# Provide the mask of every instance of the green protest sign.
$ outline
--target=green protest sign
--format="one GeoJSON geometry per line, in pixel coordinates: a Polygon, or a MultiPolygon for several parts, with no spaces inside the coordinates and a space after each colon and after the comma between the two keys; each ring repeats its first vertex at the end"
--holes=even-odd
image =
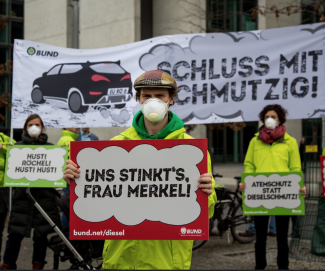
{"type": "Polygon", "coordinates": [[[68,147],[63,147],[51,145],[17,145],[15,146],[8,146],[6,161],[6,168],[4,182],[4,187],[51,187],[55,188],[62,187],[66,187],[66,183],[63,179],[63,173],[68,152],[68,147]]]}
{"type": "Polygon", "coordinates": [[[305,215],[304,201],[304,197],[300,194],[299,189],[303,187],[303,172],[278,172],[276,173],[242,173],[242,183],[246,183],[246,187],[243,193],[243,215],[252,215],[256,216],[261,215],[305,215]]]}

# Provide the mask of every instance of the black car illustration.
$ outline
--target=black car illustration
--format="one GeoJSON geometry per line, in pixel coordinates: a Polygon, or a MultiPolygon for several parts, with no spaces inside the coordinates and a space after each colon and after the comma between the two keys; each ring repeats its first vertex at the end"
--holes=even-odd
{"type": "Polygon", "coordinates": [[[56,65],[47,72],[44,73],[42,77],[36,79],[33,83],[33,89],[31,93],[32,101],[37,104],[43,103],[48,99],[52,99],[67,102],[71,111],[75,113],[83,113],[87,111],[90,106],[102,106],[108,108],[113,106],[116,108],[123,108],[127,102],[132,98],[132,84],[130,74],[123,69],[119,62],[107,62],[65,63],[56,65]]]}

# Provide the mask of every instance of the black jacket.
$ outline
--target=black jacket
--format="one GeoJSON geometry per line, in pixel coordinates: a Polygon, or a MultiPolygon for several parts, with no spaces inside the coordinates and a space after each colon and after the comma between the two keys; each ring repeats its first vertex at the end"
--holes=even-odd
{"type": "MultiPolygon", "coordinates": [[[[19,234],[25,237],[30,237],[32,228],[34,228],[34,236],[37,237],[51,233],[53,230],[51,226],[41,214],[34,206],[32,202],[28,198],[26,194],[26,188],[16,188],[13,193],[12,206],[9,223],[9,228],[8,230],[9,234],[19,234]]],[[[31,188],[31,192],[33,196],[43,209],[56,225],[60,226],[61,224],[56,194],[54,188],[31,188]]],[[[16,143],[16,145],[54,145],[47,142],[47,134],[42,133],[39,139],[33,139],[24,134],[22,137],[22,141],[16,143]]]]}

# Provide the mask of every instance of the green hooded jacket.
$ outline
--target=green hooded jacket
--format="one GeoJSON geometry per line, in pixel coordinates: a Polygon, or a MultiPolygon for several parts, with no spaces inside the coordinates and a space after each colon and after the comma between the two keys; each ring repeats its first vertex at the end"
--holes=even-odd
{"type": "MultiPolygon", "coordinates": [[[[121,270],[136,269],[150,270],[155,269],[162,269],[166,270],[173,269],[190,269],[192,254],[193,241],[181,240],[106,240],[103,251],[103,269],[117,269],[121,270]]],[[[138,122],[143,121],[143,115],[139,111],[134,118],[133,126],[111,140],[139,140],[150,137],[146,132],[143,124],[138,122]]],[[[169,131],[163,139],[193,139],[188,135],[183,127],[184,123],[174,113],[169,113],[169,124],[165,127],[169,131]]],[[[212,217],[217,199],[214,189],[215,182],[212,177],[212,186],[213,193],[208,197],[209,217],[212,217]]],[[[211,173],[211,163],[209,153],[208,154],[208,172],[211,173]]],[[[165,134],[164,129],[159,135],[165,134]]],[[[160,138],[158,135],[153,137],[160,138]]]]}
{"type": "MultiPolygon", "coordinates": [[[[6,156],[7,144],[11,143],[10,142],[10,137],[9,137],[2,133],[0,133],[0,143],[2,144],[2,148],[0,150],[0,187],[3,187],[4,179],[4,174],[5,166],[6,156]]],[[[17,141],[13,140],[13,144],[17,143],[15,142],[17,141]]]]}
{"type": "Polygon", "coordinates": [[[76,141],[77,137],[78,139],[78,134],[75,133],[67,130],[62,130],[62,136],[59,140],[57,144],[58,146],[67,145],[69,146],[69,150],[68,155],[70,158],[70,142],[72,141],[76,141]]]}
{"type": "Polygon", "coordinates": [[[267,144],[261,141],[258,137],[259,133],[256,133],[254,137],[251,141],[248,148],[245,159],[244,164],[245,169],[245,173],[264,172],[297,172],[301,171],[301,164],[299,151],[296,139],[285,133],[283,137],[279,140],[271,144],[267,144]]]}
{"type": "MultiPolygon", "coordinates": [[[[0,213],[6,213],[9,209],[9,188],[7,187],[3,187],[4,183],[5,161],[6,163],[6,153],[7,147],[10,142],[10,137],[9,137],[2,133],[0,133],[0,143],[2,144],[2,148],[0,150],[0,213]]],[[[13,140],[13,144],[17,143],[15,142],[17,141],[13,140]]]]}

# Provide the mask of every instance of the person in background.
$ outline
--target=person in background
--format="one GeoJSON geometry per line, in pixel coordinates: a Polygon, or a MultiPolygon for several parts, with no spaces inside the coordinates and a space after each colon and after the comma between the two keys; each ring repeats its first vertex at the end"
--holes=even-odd
{"type": "Polygon", "coordinates": [[[83,128],[79,129],[79,135],[76,141],[97,141],[98,139],[98,137],[94,134],[90,132],[90,128],[83,128]]]}
{"type": "MultiPolygon", "coordinates": [[[[143,109],[136,113],[133,119],[132,127],[127,129],[119,135],[111,140],[114,140],[175,139],[191,139],[192,137],[186,134],[183,121],[175,114],[168,109],[174,102],[178,90],[175,79],[167,73],[159,70],[152,70],[144,73],[135,80],[134,87],[136,91],[136,99],[141,105],[143,109]]],[[[179,269],[190,269],[192,253],[193,240],[106,240],[103,251],[103,268],[124,270],[129,269],[147,270],[160,269],[166,270],[179,269]]],[[[211,173],[211,163],[209,153],[207,165],[208,172],[201,175],[198,181],[198,188],[208,195],[209,218],[213,216],[214,206],[217,200],[214,188],[215,183],[211,173]]],[[[75,163],[68,159],[63,179],[69,183],[70,179],[79,178],[80,171],[75,163]]],[[[114,208],[114,206],[105,206],[105,208],[114,208]]]]}
{"type": "MultiPolygon", "coordinates": [[[[244,161],[245,173],[268,172],[297,172],[301,171],[301,164],[298,146],[296,140],[287,133],[284,124],[286,120],[287,111],[278,104],[266,105],[258,115],[263,125],[251,141],[244,161]]],[[[277,233],[277,248],[278,250],[277,259],[278,270],[287,270],[289,266],[288,229],[290,216],[275,216],[277,233]]],[[[267,265],[266,256],[266,245],[268,224],[270,216],[255,216],[254,219],[256,231],[255,256],[255,270],[264,270],[267,265]]],[[[240,192],[247,188],[245,184],[240,183],[240,192]]],[[[299,189],[300,193],[306,195],[306,186],[302,189],[299,189]]]]}
{"type": "Polygon", "coordinates": [[[70,142],[72,141],[76,141],[78,137],[79,133],[78,135],[79,129],[77,128],[63,128],[62,131],[62,135],[57,144],[58,145],[60,146],[65,145],[69,146],[69,156],[70,154],[70,142]]]}
{"type": "MultiPolygon", "coordinates": [[[[21,243],[24,237],[30,237],[32,228],[34,228],[33,239],[34,245],[33,243],[32,270],[42,270],[44,267],[48,241],[47,234],[52,233],[53,229],[52,227],[35,207],[32,201],[30,201],[26,194],[26,188],[19,188],[21,187],[15,189],[12,199],[12,206],[9,223],[8,233],[9,233],[3,258],[3,262],[1,266],[1,270],[12,270],[17,269],[16,262],[19,254],[21,243]]],[[[48,136],[44,133],[45,129],[43,122],[39,115],[35,114],[31,114],[26,120],[23,128],[22,141],[16,143],[16,145],[54,145],[51,143],[47,142],[48,136]]],[[[60,218],[57,199],[55,191],[53,188],[32,188],[31,192],[38,203],[52,220],[55,224],[60,225],[60,218]]]]}
{"type": "MultiPolygon", "coordinates": [[[[78,137],[79,128],[63,128],[62,133],[62,135],[57,144],[59,146],[65,145],[69,146],[68,159],[70,156],[70,142],[72,141],[76,141],[78,137]]],[[[61,223],[62,229],[65,229],[69,227],[69,221],[65,214],[63,213],[62,212],[61,223]]],[[[70,186],[68,183],[67,186],[62,190],[63,194],[62,195],[63,197],[69,195],[70,193],[70,186]]],[[[68,237],[68,232],[66,234],[68,237]]]]}
{"type": "Polygon", "coordinates": [[[304,164],[305,148],[305,137],[302,137],[300,142],[299,149],[300,156],[301,160],[302,171],[304,171],[304,164]]]}
{"type": "MultiPolygon", "coordinates": [[[[68,158],[69,156],[70,158],[70,142],[72,141],[76,141],[78,137],[78,128],[63,128],[61,137],[57,143],[58,146],[62,146],[64,145],[69,146],[68,158]]],[[[70,187],[68,184],[67,187],[63,189],[63,196],[69,195],[70,193],[70,187]]]]}
{"type": "MultiPolygon", "coordinates": [[[[9,137],[2,133],[0,133],[0,262],[1,260],[1,248],[3,233],[7,216],[9,209],[9,187],[3,187],[4,185],[4,175],[5,169],[6,155],[7,147],[10,143],[10,137],[9,137]]],[[[17,143],[15,142],[17,141],[13,140],[13,144],[17,143]]]]}

